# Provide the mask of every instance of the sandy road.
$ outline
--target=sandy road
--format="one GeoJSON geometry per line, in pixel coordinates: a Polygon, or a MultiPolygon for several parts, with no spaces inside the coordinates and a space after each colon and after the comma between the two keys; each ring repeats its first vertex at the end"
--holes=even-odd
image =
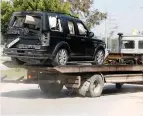
{"type": "Polygon", "coordinates": [[[15,84],[2,84],[0,85],[1,93],[1,110],[2,116],[5,115],[28,115],[26,116],[35,115],[45,115],[72,116],[96,116],[143,116],[143,86],[135,85],[124,85],[122,90],[121,91],[117,91],[113,85],[108,84],[105,88],[101,97],[95,98],[86,98],[80,97],[76,95],[68,95],[68,93],[66,89],[62,89],[64,90],[59,95],[55,96],[51,96],[43,94],[39,89],[37,85],[15,84]]]}

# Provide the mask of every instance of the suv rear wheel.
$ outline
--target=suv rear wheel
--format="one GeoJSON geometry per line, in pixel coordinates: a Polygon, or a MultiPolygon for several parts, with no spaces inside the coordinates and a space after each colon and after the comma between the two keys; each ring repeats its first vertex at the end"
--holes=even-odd
{"type": "Polygon", "coordinates": [[[101,49],[97,51],[94,58],[94,63],[92,64],[101,65],[105,62],[104,61],[105,54],[104,50],[101,49]]]}
{"type": "Polygon", "coordinates": [[[54,66],[61,65],[66,65],[68,60],[68,53],[66,49],[59,49],[61,50],[57,50],[59,51],[57,52],[55,57],[52,62],[53,67],[54,66]]]}

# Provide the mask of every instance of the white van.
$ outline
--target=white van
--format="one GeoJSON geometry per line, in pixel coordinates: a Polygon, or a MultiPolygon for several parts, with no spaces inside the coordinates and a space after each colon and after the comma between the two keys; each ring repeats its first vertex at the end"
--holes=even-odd
{"type": "Polygon", "coordinates": [[[139,54],[143,54],[143,36],[122,36],[121,43],[121,53],[130,53],[139,54]]]}

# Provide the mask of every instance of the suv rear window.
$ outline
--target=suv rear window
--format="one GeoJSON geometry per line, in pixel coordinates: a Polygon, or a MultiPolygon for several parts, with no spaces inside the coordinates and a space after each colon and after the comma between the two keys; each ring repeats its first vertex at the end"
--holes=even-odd
{"type": "Polygon", "coordinates": [[[25,21],[25,17],[20,16],[22,17],[19,16],[18,18],[18,16],[16,17],[16,15],[13,23],[12,26],[19,27],[23,27],[24,21],[25,21]]]}
{"type": "Polygon", "coordinates": [[[139,49],[143,49],[143,41],[139,41],[138,43],[139,49]]]}
{"type": "Polygon", "coordinates": [[[71,34],[75,34],[74,23],[72,21],[68,21],[68,26],[70,35],[71,34]]]}
{"type": "Polygon", "coordinates": [[[20,28],[26,27],[30,29],[39,30],[40,30],[40,28],[41,18],[37,16],[27,15],[25,16],[14,16],[14,19],[12,23],[11,22],[11,26],[17,27],[20,28]]]}

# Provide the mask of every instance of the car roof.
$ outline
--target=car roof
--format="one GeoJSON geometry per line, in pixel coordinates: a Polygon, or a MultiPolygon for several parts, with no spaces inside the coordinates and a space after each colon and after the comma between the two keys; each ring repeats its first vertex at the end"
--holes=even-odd
{"type": "Polygon", "coordinates": [[[67,19],[75,20],[76,21],[81,22],[81,20],[76,17],[69,14],[58,12],[53,12],[49,11],[51,12],[47,11],[49,12],[43,11],[22,11],[20,12],[14,12],[13,15],[26,15],[27,14],[32,15],[36,15],[40,16],[44,14],[54,14],[60,17],[67,19]]]}

